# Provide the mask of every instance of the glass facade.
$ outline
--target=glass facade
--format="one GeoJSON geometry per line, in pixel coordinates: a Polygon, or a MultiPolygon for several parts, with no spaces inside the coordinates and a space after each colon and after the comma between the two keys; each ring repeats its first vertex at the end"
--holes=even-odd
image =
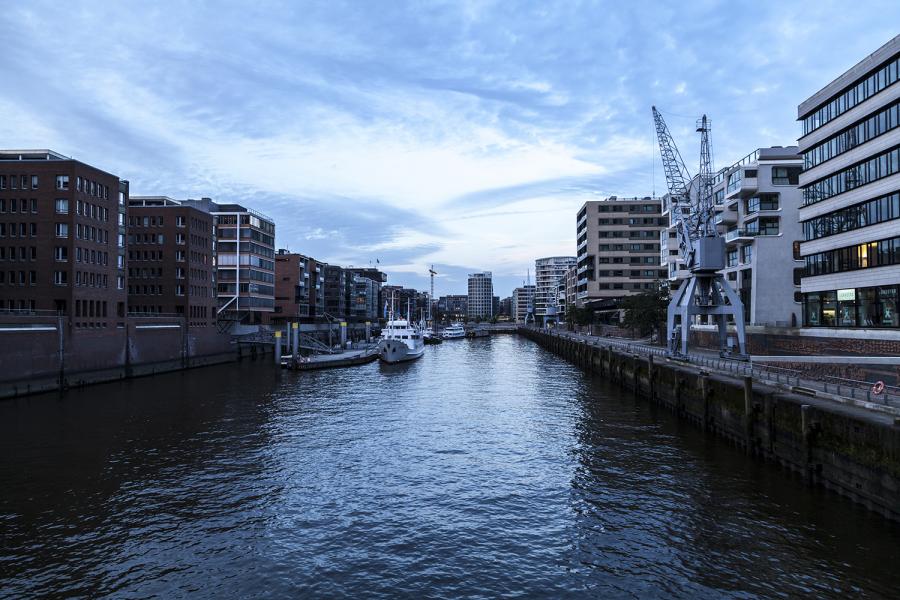
{"type": "Polygon", "coordinates": [[[806,264],[804,276],[814,276],[900,264],[900,237],[860,244],[848,247],[834,249],[806,256],[806,264]]]}
{"type": "Polygon", "coordinates": [[[897,313],[898,285],[890,285],[862,288],[852,288],[809,293],[803,294],[803,303],[804,325],[811,327],[864,327],[895,328],[900,326],[897,313]]]}
{"type": "Polygon", "coordinates": [[[900,122],[900,102],[897,102],[857,123],[818,145],[813,147],[804,153],[804,168],[809,169],[816,166],[857,146],[873,139],[897,127],[900,122]]]}
{"type": "Polygon", "coordinates": [[[842,92],[820,108],[803,119],[803,136],[808,134],[841,115],[894,83],[898,80],[898,71],[900,71],[900,57],[895,57],[842,92]]]}
{"type": "Polygon", "coordinates": [[[803,189],[804,206],[816,203],[888,176],[900,172],[900,147],[896,147],[874,156],[864,161],[811,184],[803,189]]]}
{"type": "Polygon", "coordinates": [[[809,220],[802,223],[805,239],[807,241],[825,237],[871,225],[900,218],[900,193],[894,193],[844,208],[809,220]]]}

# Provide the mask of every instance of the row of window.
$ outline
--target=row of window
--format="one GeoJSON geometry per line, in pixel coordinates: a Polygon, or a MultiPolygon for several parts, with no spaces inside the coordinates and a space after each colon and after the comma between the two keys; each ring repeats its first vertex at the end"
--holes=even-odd
{"type": "Polygon", "coordinates": [[[658,244],[638,244],[635,243],[631,244],[599,244],[599,251],[643,251],[654,252],[659,250],[658,244]]]}
{"type": "Polygon", "coordinates": [[[8,188],[12,190],[19,189],[23,190],[32,189],[38,189],[39,179],[37,175],[0,175],[0,191],[8,188]]]}
{"type": "Polygon", "coordinates": [[[802,223],[805,239],[807,241],[825,237],[900,218],[900,193],[895,192],[890,194],[835,211],[809,220],[802,223]]]}
{"type": "Polygon", "coordinates": [[[28,247],[23,246],[19,247],[18,258],[17,257],[16,247],[12,246],[6,247],[4,246],[0,246],[0,260],[8,260],[13,261],[18,260],[22,261],[29,260],[37,260],[37,247],[34,246],[28,247]]]}
{"type": "Polygon", "coordinates": [[[628,284],[624,283],[598,283],[597,286],[599,290],[607,290],[611,289],[616,290],[632,289],[637,290],[645,290],[656,289],[657,283],[632,283],[628,284]]]}
{"type": "Polygon", "coordinates": [[[659,230],[633,230],[631,231],[598,231],[598,238],[625,238],[632,239],[659,238],[659,230]]]}
{"type": "Polygon", "coordinates": [[[29,236],[34,238],[37,234],[37,223],[29,223],[21,222],[19,223],[0,223],[0,237],[25,237],[29,236]]]}
{"type": "Polygon", "coordinates": [[[806,256],[805,276],[815,276],[890,265],[900,264],[900,237],[888,239],[847,247],[830,250],[815,254],[806,256]]]}
{"type": "MultiPolygon", "coordinates": [[[[76,179],[76,190],[102,199],[108,199],[109,195],[109,187],[102,184],[79,176],[76,179]]],[[[69,177],[66,175],[57,175],[57,189],[62,190],[69,190],[69,177]]]]}
{"type": "Polygon", "coordinates": [[[629,257],[628,261],[625,261],[625,257],[598,257],[598,264],[625,264],[626,262],[629,264],[659,264],[659,256],[648,256],[646,257],[629,257]]]}
{"type": "Polygon", "coordinates": [[[75,271],[75,287],[83,287],[108,288],[108,275],[104,274],[85,271],[75,271]]]}
{"type": "Polygon", "coordinates": [[[107,318],[107,301],[103,300],[75,300],[75,317],[90,317],[107,318]]]}
{"type": "Polygon", "coordinates": [[[857,164],[809,185],[803,189],[804,206],[816,203],[883,178],[900,172],[900,147],[895,147],[857,164]]]}
{"type": "Polygon", "coordinates": [[[614,270],[610,271],[606,270],[601,270],[596,273],[596,277],[641,277],[646,278],[650,277],[654,278],[663,276],[656,270],[632,270],[628,271],[618,270],[614,270]]]}
{"type": "Polygon", "coordinates": [[[760,194],[749,198],[745,202],[745,214],[750,214],[762,211],[779,210],[779,194],[760,194]]]}
{"type": "Polygon", "coordinates": [[[886,64],[880,67],[820,108],[803,119],[803,136],[808,134],[839,116],[897,81],[900,68],[900,57],[895,57],[886,64]]]}
{"type": "Polygon", "coordinates": [[[809,169],[875,138],[897,127],[900,123],[900,101],[868,117],[864,120],[846,129],[818,145],[804,152],[804,168],[809,169]]]}
{"type": "Polygon", "coordinates": [[[898,286],[894,285],[844,289],[803,294],[804,326],[845,327],[899,327],[900,323],[897,312],[898,286]]]}
{"type": "Polygon", "coordinates": [[[8,285],[12,286],[17,285],[22,286],[29,285],[33,286],[37,284],[37,271],[26,271],[22,270],[18,271],[13,271],[11,270],[6,272],[0,270],[0,285],[8,285]]]}
{"type": "Polygon", "coordinates": [[[633,212],[656,213],[661,211],[660,205],[656,204],[649,204],[639,205],[635,204],[623,205],[610,204],[610,205],[601,204],[598,208],[598,212],[633,212]]]}
{"type": "Polygon", "coordinates": [[[21,299],[15,300],[11,299],[7,300],[3,298],[0,298],[0,313],[12,312],[29,313],[34,313],[36,309],[36,301],[33,299],[21,299]]]}
{"type": "Polygon", "coordinates": [[[630,218],[626,219],[614,218],[598,218],[598,225],[649,225],[666,225],[666,220],[661,217],[644,217],[642,218],[630,218]]]}
{"type": "MultiPolygon", "coordinates": [[[[101,221],[108,222],[108,209],[94,204],[77,200],[76,203],[76,215],[92,218],[101,221]]],[[[56,213],[68,213],[68,199],[56,199],[56,213]]]]}
{"type": "Polygon", "coordinates": [[[726,267],[735,267],[741,264],[749,264],[752,262],[753,254],[753,245],[745,245],[740,247],[740,251],[738,248],[733,248],[728,250],[726,256],[726,267]],[[740,261],[739,263],[738,256],[740,252],[740,261]]]}
{"type": "Polygon", "coordinates": [[[37,199],[32,198],[28,199],[23,198],[21,199],[12,198],[6,199],[0,198],[0,213],[8,212],[13,213],[19,212],[24,213],[29,212],[29,205],[30,207],[30,212],[34,214],[38,213],[38,206],[37,199]]]}

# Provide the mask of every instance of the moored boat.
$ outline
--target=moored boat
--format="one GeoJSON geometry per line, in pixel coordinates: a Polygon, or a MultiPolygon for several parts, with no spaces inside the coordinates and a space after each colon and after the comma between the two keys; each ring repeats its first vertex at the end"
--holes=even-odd
{"type": "Polygon", "coordinates": [[[465,330],[462,324],[458,323],[453,323],[443,330],[442,335],[443,340],[455,339],[461,339],[465,337],[465,330]]]}

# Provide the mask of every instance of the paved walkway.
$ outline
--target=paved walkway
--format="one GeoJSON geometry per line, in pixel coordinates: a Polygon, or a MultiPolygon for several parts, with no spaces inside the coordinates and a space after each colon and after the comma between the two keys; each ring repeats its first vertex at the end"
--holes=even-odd
{"type": "Polygon", "coordinates": [[[754,362],[752,356],[750,361],[722,358],[714,351],[694,350],[685,357],[670,357],[666,348],[638,340],[597,336],[558,330],[535,330],[583,342],[596,346],[612,347],[632,353],[657,356],[676,362],[682,362],[708,370],[739,377],[750,376],[762,383],[786,390],[810,395],[810,404],[827,403],[831,408],[842,405],[855,415],[859,409],[883,414],[885,419],[892,422],[895,417],[900,415],[900,389],[887,387],[881,395],[875,395],[870,383],[831,378],[827,380],[810,378],[797,371],[754,362]]]}

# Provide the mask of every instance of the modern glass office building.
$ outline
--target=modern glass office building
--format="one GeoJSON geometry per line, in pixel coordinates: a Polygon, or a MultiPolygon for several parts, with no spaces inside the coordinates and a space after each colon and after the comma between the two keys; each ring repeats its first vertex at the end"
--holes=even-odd
{"type": "Polygon", "coordinates": [[[898,288],[900,281],[900,107],[900,36],[897,36],[799,105],[798,117],[803,127],[799,148],[804,160],[804,171],[799,178],[804,200],[798,214],[804,231],[799,251],[806,263],[801,283],[804,325],[814,327],[889,328],[900,326],[897,313],[898,288]]]}

